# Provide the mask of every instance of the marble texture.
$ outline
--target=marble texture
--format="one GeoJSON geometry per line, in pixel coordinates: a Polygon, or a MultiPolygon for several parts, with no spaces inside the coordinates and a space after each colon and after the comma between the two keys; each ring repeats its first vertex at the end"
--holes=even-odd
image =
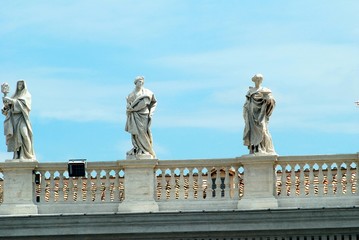
{"type": "Polygon", "coordinates": [[[243,108],[243,115],[245,123],[245,127],[243,135],[244,145],[248,147],[249,151],[249,154],[262,155],[276,155],[273,144],[271,135],[270,134],[268,128],[269,119],[274,109],[276,102],[272,95],[272,91],[268,88],[262,87],[263,78],[263,74],[255,74],[252,79],[255,85],[254,87],[250,87],[246,95],[246,101],[243,108]]]}
{"type": "Polygon", "coordinates": [[[126,111],[127,115],[127,119],[126,123],[125,130],[131,134],[131,138],[133,147],[130,151],[127,152],[127,159],[153,159],[156,155],[153,149],[153,142],[151,130],[152,117],[157,105],[157,101],[153,92],[143,87],[144,83],[144,76],[139,76],[134,79],[135,89],[127,96],[127,107],[126,111]]]}
{"type": "Polygon", "coordinates": [[[1,89],[4,95],[3,100],[4,107],[2,108],[2,112],[6,117],[4,123],[4,134],[6,137],[7,152],[14,152],[13,159],[36,159],[33,146],[33,133],[31,124],[29,116],[31,109],[31,95],[28,90],[26,84],[25,80],[19,80],[17,83],[15,92],[10,98],[7,95],[9,91],[9,87],[6,83],[2,85],[1,89]]]}

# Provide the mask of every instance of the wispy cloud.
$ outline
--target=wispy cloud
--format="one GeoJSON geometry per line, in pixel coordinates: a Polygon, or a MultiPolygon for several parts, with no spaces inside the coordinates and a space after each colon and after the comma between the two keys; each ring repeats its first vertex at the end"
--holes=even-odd
{"type": "Polygon", "coordinates": [[[3,20],[0,26],[0,35],[4,35],[18,31],[31,32],[31,34],[45,35],[63,39],[63,41],[110,42],[113,44],[118,43],[128,45],[142,43],[151,38],[157,38],[156,34],[152,34],[159,29],[162,33],[169,26],[167,21],[162,21],[163,18],[158,17],[158,13],[163,17],[170,14],[162,9],[172,6],[168,3],[163,1],[116,1],[108,0],[100,3],[98,1],[54,2],[41,1],[36,3],[18,2],[18,1],[3,3],[0,12],[3,20]]]}
{"type": "MultiPolygon", "coordinates": [[[[0,12],[4,20],[0,25],[0,34],[28,31],[77,43],[84,41],[109,42],[115,47],[117,43],[132,47],[143,46],[149,41],[174,34],[181,34],[179,26],[187,26],[186,36],[205,29],[213,36],[220,35],[217,40],[223,42],[215,47],[202,48],[199,44],[184,51],[164,51],[154,55],[147,56],[144,60],[149,66],[159,68],[166,72],[159,81],[150,79],[146,84],[158,96],[159,103],[155,127],[199,127],[229,129],[240,129],[243,123],[242,112],[245,92],[252,83],[249,77],[258,72],[262,72],[265,77],[264,85],[272,89],[278,104],[271,124],[286,127],[315,128],[317,124],[308,124],[318,118],[326,119],[327,126],[331,125],[330,119],[339,113],[349,114],[350,110],[342,106],[346,103],[350,104],[358,98],[359,83],[356,79],[359,74],[359,50],[356,43],[349,41],[318,41],[318,28],[311,28],[311,32],[305,32],[308,26],[296,9],[297,4],[285,4],[286,10],[277,18],[271,15],[270,22],[254,19],[251,23],[243,24],[243,18],[252,18],[251,13],[271,14],[264,8],[257,8],[237,18],[235,14],[238,10],[244,12],[242,8],[233,8],[227,22],[213,23],[209,26],[205,26],[209,17],[213,11],[211,4],[207,5],[200,19],[190,26],[191,18],[186,18],[174,14],[175,8],[170,6],[172,2],[158,1],[137,1],[135,5],[132,1],[107,1],[99,6],[98,1],[55,3],[44,2],[38,4],[24,3],[18,8],[19,2],[8,3],[0,12]],[[177,74],[192,76],[187,79],[168,78],[177,74]],[[288,23],[279,17],[293,16],[288,23]],[[212,30],[224,28],[220,34],[212,30]],[[277,42],[282,36],[286,43],[277,42]],[[289,32],[295,36],[284,36],[289,32]],[[232,24],[238,21],[243,25],[232,24]]],[[[88,68],[63,67],[59,68],[43,65],[26,72],[21,70],[28,79],[34,79],[28,84],[34,100],[33,113],[42,118],[76,121],[125,122],[125,96],[134,88],[131,81],[120,79],[118,83],[111,81],[105,85],[103,79],[92,77],[87,81],[86,77],[102,74],[88,68]]],[[[176,1],[176,7],[180,10],[190,6],[176,1]]],[[[323,15],[315,22],[318,26],[327,19],[323,15]]],[[[353,127],[348,118],[338,123],[345,125],[353,127]]],[[[316,128],[323,131],[341,129],[333,127],[316,128]]],[[[1,74],[2,79],[12,79],[12,75],[1,74]]],[[[162,41],[164,45],[179,44],[172,41],[162,41]]],[[[204,45],[214,43],[202,41],[200,37],[196,40],[204,45]]],[[[351,29],[351,34],[357,34],[357,29],[351,29]]],[[[111,53],[108,58],[117,59],[111,53]]],[[[9,69],[16,74],[18,69],[9,69]]],[[[335,8],[330,4],[330,12],[335,8]]],[[[189,40],[197,43],[195,38],[189,40]]],[[[182,38],[177,41],[187,41],[182,38]]],[[[271,12],[274,16],[278,12],[271,12]]]]}

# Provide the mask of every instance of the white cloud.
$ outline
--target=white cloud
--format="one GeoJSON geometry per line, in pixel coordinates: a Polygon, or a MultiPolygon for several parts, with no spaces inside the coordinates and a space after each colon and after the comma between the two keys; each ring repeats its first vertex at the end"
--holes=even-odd
{"type": "Polygon", "coordinates": [[[52,80],[48,81],[41,81],[41,83],[36,86],[40,87],[33,86],[33,98],[34,104],[37,104],[34,112],[43,117],[67,120],[84,121],[104,121],[117,122],[121,117],[120,112],[124,109],[125,93],[122,86],[118,85],[102,85],[101,82],[97,83],[92,83],[70,80],[52,80]]]}
{"type": "Polygon", "coordinates": [[[32,34],[37,34],[51,36],[61,38],[65,41],[107,42],[124,44],[133,46],[137,43],[143,42],[151,38],[157,38],[155,32],[160,30],[163,31],[168,27],[168,22],[158,17],[159,14],[164,17],[170,14],[164,9],[172,4],[162,1],[112,1],[108,0],[103,2],[93,1],[68,1],[54,2],[42,1],[34,3],[26,2],[17,2],[3,3],[0,12],[3,20],[0,26],[0,35],[5,35],[15,31],[27,31],[31,30],[32,34]]]}
{"type": "MultiPolygon", "coordinates": [[[[149,81],[145,83],[157,96],[159,101],[156,126],[161,127],[179,126],[184,127],[199,127],[229,129],[240,129],[242,122],[242,109],[245,93],[251,83],[250,78],[254,73],[261,72],[265,75],[264,85],[272,89],[277,102],[277,108],[274,113],[272,125],[315,129],[318,119],[322,118],[320,126],[331,125],[331,118],[338,114],[350,114],[349,108],[343,108],[343,104],[349,104],[358,99],[359,83],[356,79],[359,74],[359,50],[356,44],[346,41],[320,41],[316,39],[320,34],[317,27],[308,29],[307,21],[302,18],[303,11],[297,11],[297,4],[288,4],[286,10],[280,16],[296,14],[287,22],[280,18],[274,20],[275,7],[268,3],[272,10],[257,8],[238,18],[233,17],[237,9],[233,8],[225,26],[232,26],[227,30],[223,30],[218,38],[224,41],[209,50],[195,49],[189,48],[181,54],[175,51],[168,55],[164,51],[163,56],[156,55],[152,58],[144,58],[148,64],[166,70],[162,81],[149,81]],[[247,24],[239,20],[245,19],[253,13],[271,14],[271,22],[255,19],[247,24]],[[165,79],[170,74],[184,73],[192,79],[174,80],[165,79]],[[232,38],[240,43],[224,42],[232,38]],[[282,36],[285,41],[276,43],[282,36]],[[299,37],[307,32],[307,37],[299,37]],[[294,36],[285,36],[288,32],[294,36]],[[247,40],[253,38],[253,42],[247,40]]],[[[58,2],[56,4],[45,1],[38,4],[24,2],[20,9],[17,3],[8,3],[0,12],[3,18],[0,33],[20,32],[32,27],[32,32],[40,32],[45,35],[59,37],[66,41],[108,41],[135,46],[171,33],[181,34],[177,26],[187,26],[192,17],[170,16],[175,9],[170,2],[160,1],[143,2],[115,1],[106,1],[100,4],[96,1],[58,2]]],[[[34,80],[28,84],[34,100],[33,114],[45,118],[76,121],[99,121],[112,122],[125,121],[125,96],[132,90],[133,84],[112,83],[105,85],[103,80],[80,81],[75,76],[90,76],[94,70],[78,68],[52,68],[47,66],[27,71],[26,77],[34,80]],[[44,76],[62,74],[76,74],[70,78],[44,76]]],[[[206,24],[207,17],[212,13],[208,5],[195,26],[184,32],[189,35],[206,24]]],[[[205,29],[213,35],[213,29],[220,28],[221,24],[213,23],[205,29]]],[[[327,19],[321,15],[320,21],[314,21],[318,26],[327,19]]],[[[348,118],[339,124],[352,126],[348,118]]],[[[330,129],[334,130],[341,128],[317,127],[322,131],[330,129]]],[[[186,5],[176,1],[177,8],[182,9],[186,5]]],[[[357,33],[357,29],[346,26],[352,32],[357,33]]],[[[12,79],[2,74],[2,79],[12,79]]],[[[304,8],[307,4],[300,4],[300,9],[304,8]]],[[[330,11],[334,11],[333,5],[329,5],[330,11]]]]}

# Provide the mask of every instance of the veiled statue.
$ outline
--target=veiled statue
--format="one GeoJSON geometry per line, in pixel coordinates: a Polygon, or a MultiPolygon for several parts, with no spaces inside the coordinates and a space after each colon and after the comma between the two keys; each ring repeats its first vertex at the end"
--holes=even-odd
{"type": "Polygon", "coordinates": [[[6,138],[7,152],[14,152],[13,159],[36,159],[33,146],[33,135],[31,123],[29,118],[29,114],[31,110],[31,95],[28,90],[26,84],[24,80],[19,80],[17,83],[15,93],[11,98],[6,95],[9,93],[9,87],[7,83],[2,84],[1,89],[4,95],[3,100],[4,107],[2,108],[2,112],[6,117],[4,123],[4,134],[6,138]]]}
{"type": "Polygon", "coordinates": [[[151,128],[152,116],[156,108],[157,101],[153,92],[143,87],[144,83],[144,76],[139,76],[134,79],[135,89],[127,96],[127,120],[125,130],[131,134],[131,138],[133,147],[130,151],[127,152],[127,159],[136,159],[155,158],[155,153],[153,149],[153,141],[152,137],[151,128]]]}
{"type": "Polygon", "coordinates": [[[271,90],[262,86],[263,76],[262,74],[257,74],[253,76],[252,80],[255,84],[254,87],[249,87],[249,90],[246,95],[246,101],[243,108],[243,115],[245,123],[245,127],[243,137],[244,145],[248,147],[250,154],[264,154],[275,155],[276,153],[273,146],[272,138],[269,132],[268,127],[269,119],[274,109],[275,105],[275,99],[273,98],[271,90]]]}

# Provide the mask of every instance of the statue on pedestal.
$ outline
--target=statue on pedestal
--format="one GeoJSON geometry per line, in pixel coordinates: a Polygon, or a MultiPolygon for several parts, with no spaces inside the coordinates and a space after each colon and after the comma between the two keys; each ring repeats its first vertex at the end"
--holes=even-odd
{"type": "Polygon", "coordinates": [[[245,123],[245,127],[243,137],[244,145],[248,147],[250,154],[254,154],[258,155],[263,154],[276,155],[273,145],[271,136],[268,129],[268,125],[269,119],[274,109],[275,105],[275,99],[273,98],[271,90],[267,88],[261,86],[263,79],[263,74],[257,74],[253,76],[252,80],[256,85],[253,87],[249,87],[249,90],[246,95],[246,101],[243,108],[243,115],[245,123]]]}
{"type": "Polygon", "coordinates": [[[20,80],[17,82],[16,91],[12,97],[8,97],[7,95],[9,92],[9,85],[6,83],[2,84],[1,90],[4,95],[3,100],[4,105],[2,109],[2,113],[6,116],[4,123],[4,134],[6,137],[7,152],[14,152],[13,159],[36,159],[33,146],[33,137],[32,128],[29,117],[29,114],[31,110],[31,94],[28,92],[26,84],[24,80],[20,80]]]}
{"type": "Polygon", "coordinates": [[[127,120],[125,130],[131,134],[131,136],[133,147],[130,151],[127,152],[127,159],[150,159],[155,158],[155,153],[153,149],[153,142],[152,138],[151,129],[152,116],[155,110],[157,103],[157,101],[153,92],[143,87],[144,83],[144,76],[139,76],[134,79],[135,89],[127,96],[127,120]]]}

